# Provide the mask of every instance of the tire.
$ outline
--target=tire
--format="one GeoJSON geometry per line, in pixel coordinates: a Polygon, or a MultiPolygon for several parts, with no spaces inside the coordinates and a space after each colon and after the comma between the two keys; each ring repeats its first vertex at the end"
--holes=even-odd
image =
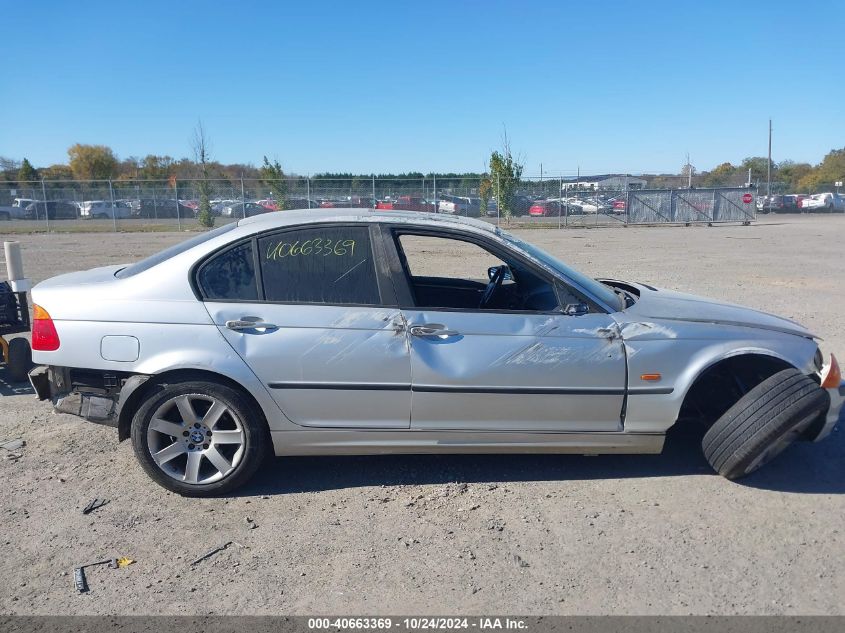
{"type": "Polygon", "coordinates": [[[32,367],[31,348],[28,340],[24,338],[19,337],[9,340],[9,354],[8,365],[9,375],[12,381],[17,382],[23,382],[27,380],[28,373],[32,367]]]}
{"type": "Polygon", "coordinates": [[[702,441],[702,449],[707,460],[716,472],[729,479],[737,479],[753,472],[776,457],[803,433],[830,406],[829,394],[816,383],[793,367],[776,373],[752,389],[741,398],[723,415],[713,425],[705,434],[702,441]]]}
{"type": "Polygon", "coordinates": [[[0,212],[0,221],[10,221],[11,217],[9,213],[7,212],[0,212]]]}
{"type": "Polygon", "coordinates": [[[272,447],[270,437],[262,415],[243,393],[224,384],[202,380],[153,385],[132,419],[131,434],[135,455],[142,467],[152,479],[161,486],[186,497],[207,497],[225,494],[245,484],[259,468],[272,447]],[[185,402],[189,402],[186,416],[185,402]]]}

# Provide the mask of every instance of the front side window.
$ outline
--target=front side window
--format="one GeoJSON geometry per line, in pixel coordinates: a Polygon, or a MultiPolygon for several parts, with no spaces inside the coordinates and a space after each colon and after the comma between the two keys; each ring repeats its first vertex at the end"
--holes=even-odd
{"type": "Polygon", "coordinates": [[[558,299],[553,286],[520,262],[505,255],[505,259],[476,243],[452,237],[408,234],[398,234],[397,244],[400,257],[416,308],[438,308],[468,310],[492,310],[549,312],[558,309],[558,299]]]}
{"type": "Polygon", "coordinates": [[[381,303],[368,227],[316,226],[311,228],[283,232],[259,238],[258,249],[265,299],[272,302],[332,304],[377,305],[381,303]]]}

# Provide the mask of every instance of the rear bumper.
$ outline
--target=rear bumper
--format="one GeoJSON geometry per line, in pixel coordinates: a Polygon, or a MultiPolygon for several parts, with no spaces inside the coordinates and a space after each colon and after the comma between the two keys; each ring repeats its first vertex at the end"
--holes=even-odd
{"type": "Polygon", "coordinates": [[[71,385],[70,375],[68,368],[39,366],[29,372],[29,380],[39,400],[50,400],[57,412],[66,413],[78,416],[94,423],[117,427],[119,414],[118,399],[119,393],[98,393],[74,391],[71,385]]]}

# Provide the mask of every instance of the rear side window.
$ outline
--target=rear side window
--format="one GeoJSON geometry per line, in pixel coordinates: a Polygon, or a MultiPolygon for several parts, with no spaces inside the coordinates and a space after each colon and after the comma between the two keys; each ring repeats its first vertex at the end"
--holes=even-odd
{"type": "Polygon", "coordinates": [[[258,301],[258,296],[252,245],[251,241],[226,250],[213,256],[200,267],[197,276],[197,282],[204,299],[211,301],[258,301]]]}
{"type": "Polygon", "coordinates": [[[257,242],[265,299],[272,302],[373,305],[380,304],[380,298],[368,227],[315,227],[285,232],[261,238],[257,242]]]}

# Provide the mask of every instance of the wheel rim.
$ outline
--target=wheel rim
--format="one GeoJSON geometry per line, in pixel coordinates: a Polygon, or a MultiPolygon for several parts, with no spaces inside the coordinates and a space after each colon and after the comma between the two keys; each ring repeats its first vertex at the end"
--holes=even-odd
{"type": "Polygon", "coordinates": [[[804,431],[811,422],[817,417],[818,413],[813,413],[806,417],[788,430],[769,447],[760,454],[749,464],[744,473],[746,475],[758,469],[776,457],[795,441],[804,431]]]}
{"type": "Polygon", "coordinates": [[[156,409],[148,426],[147,435],[148,449],[153,460],[160,470],[175,480],[192,485],[203,485],[220,481],[236,469],[242,459],[245,447],[244,425],[238,415],[227,405],[214,397],[202,394],[185,394],[170,398],[156,409]]]}

